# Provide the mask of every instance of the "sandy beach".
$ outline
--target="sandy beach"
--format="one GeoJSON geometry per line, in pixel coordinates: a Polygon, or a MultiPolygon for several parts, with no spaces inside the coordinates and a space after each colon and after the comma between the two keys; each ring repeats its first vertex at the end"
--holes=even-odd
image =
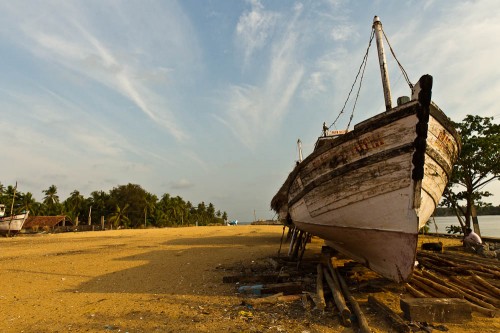
{"type": "MultiPolygon", "coordinates": [[[[344,328],[333,312],[319,314],[305,311],[300,302],[247,309],[241,305],[242,296],[236,293],[236,285],[221,283],[224,276],[235,274],[234,267],[249,267],[257,261],[277,254],[282,230],[281,226],[239,226],[235,227],[202,227],[114,231],[34,235],[0,239],[0,272],[3,283],[0,292],[0,332],[262,332],[356,332],[355,328],[344,328]],[[252,311],[252,320],[240,314],[243,310],[252,311]]],[[[473,322],[461,325],[447,324],[451,332],[500,332],[500,320],[473,313],[473,322]]],[[[386,332],[390,328],[380,318],[367,312],[368,319],[375,332],[386,332]]],[[[307,251],[318,252],[323,242],[315,238],[307,251]]],[[[389,293],[380,297],[395,304],[401,295],[389,293]]]]}

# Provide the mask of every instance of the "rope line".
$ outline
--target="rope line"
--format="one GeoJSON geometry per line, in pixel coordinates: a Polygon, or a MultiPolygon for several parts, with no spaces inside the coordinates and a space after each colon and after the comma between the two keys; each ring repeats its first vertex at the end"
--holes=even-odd
{"type": "Polygon", "coordinates": [[[357,103],[359,96],[366,67],[367,63],[367,61],[368,51],[365,56],[366,60],[365,59],[363,69],[362,71],[360,80],[357,93],[356,96],[353,107],[348,124],[346,130],[347,131],[348,131],[352,121],[357,103]]]}
{"type": "Polygon", "coordinates": [[[411,89],[413,88],[413,84],[411,83],[407,74],[405,70],[397,58],[389,41],[382,27],[382,32],[391,52],[391,53],[396,61],[406,81],[410,88],[411,89]]]}
{"type": "MultiPolygon", "coordinates": [[[[359,77],[359,84],[353,106],[351,114],[349,120],[346,131],[348,131],[352,121],[357,103],[359,96],[365,71],[367,65],[367,61],[369,52],[373,39],[375,35],[375,29],[372,27],[369,43],[362,61],[354,81],[349,92],[346,100],[341,110],[333,122],[328,128],[329,129],[336,124],[342,114],[343,114],[350,99],[350,97],[357,83],[359,77]]],[[[411,89],[413,89],[413,85],[410,81],[409,76],[396,56],[394,51],[386,35],[384,30],[382,28],[382,32],[391,52],[392,55],[396,61],[406,82],[411,89]]]]}
{"type": "MultiPolygon", "coordinates": [[[[354,81],[352,85],[349,93],[344,105],[334,121],[333,122],[328,128],[329,129],[336,124],[336,123],[340,117],[343,113],[348,102],[350,98],[350,96],[355,86],[359,76],[362,70],[364,75],[364,68],[366,68],[366,66],[369,50],[371,46],[374,36],[375,32],[373,28],[372,28],[370,37],[369,44],[365,53],[364,57],[354,81]]],[[[358,96],[359,94],[359,88],[358,90],[358,96]]],[[[361,85],[361,80],[360,82],[360,87],[361,85]]],[[[352,120],[352,116],[351,114],[351,118],[352,120]]]]}

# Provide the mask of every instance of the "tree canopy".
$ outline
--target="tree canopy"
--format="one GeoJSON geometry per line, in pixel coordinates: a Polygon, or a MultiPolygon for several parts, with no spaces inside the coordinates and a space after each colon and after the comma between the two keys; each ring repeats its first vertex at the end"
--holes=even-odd
{"type": "Polygon", "coordinates": [[[465,218],[465,227],[470,227],[471,223],[471,217],[474,207],[478,207],[491,206],[491,204],[483,201],[483,199],[493,195],[489,192],[484,190],[485,185],[500,178],[500,125],[492,123],[493,117],[486,117],[467,115],[462,122],[454,123],[461,136],[462,144],[462,149],[458,160],[453,169],[453,173],[445,191],[444,196],[443,205],[454,208],[457,212],[462,214],[465,218]],[[460,202],[466,202],[462,206],[460,202]]]}
{"type": "MultiPolygon", "coordinates": [[[[96,223],[103,215],[107,221],[116,227],[136,228],[150,226],[156,227],[200,225],[223,224],[228,214],[215,209],[212,203],[205,205],[204,201],[194,206],[190,201],[186,201],[179,196],[173,197],[165,193],[160,199],[154,194],[149,193],[138,184],[129,184],[116,186],[107,193],[103,191],[92,191],[87,199],[77,190],[72,191],[70,196],[61,202],[55,185],[51,185],[45,190],[40,191],[44,194],[43,202],[37,202],[30,192],[24,193],[17,191],[15,195],[14,213],[29,210],[31,215],[68,215],[72,221],[78,220],[80,224],[96,223]]],[[[10,208],[14,195],[14,187],[10,185],[6,187],[0,183],[0,202],[10,208]]]]}

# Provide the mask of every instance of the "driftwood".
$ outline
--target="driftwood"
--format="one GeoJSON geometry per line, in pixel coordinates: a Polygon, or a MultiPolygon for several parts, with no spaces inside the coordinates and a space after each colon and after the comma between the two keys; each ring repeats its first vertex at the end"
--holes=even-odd
{"type": "Polygon", "coordinates": [[[351,317],[351,312],[347,307],[339,286],[337,286],[327,270],[323,269],[324,276],[332,292],[334,299],[336,305],[341,314],[342,322],[344,326],[351,326],[350,315],[351,317]]]}
{"type": "Polygon", "coordinates": [[[389,318],[389,319],[398,332],[404,333],[411,332],[410,327],[406,324],[402,318],[386,305],[377,299],[373,296],[368,296],[368,303],[375,308],[380,312],[389,318]]]}
{"type": "Polygon", "coordinates": [[[324,304],[325,300],[320,300],[320,299],[316,293],[306,292],[306,293],[312,300],[316,307],[317,308],[319,309],[321,305],[319,304],[324,304]]]}
{"type": "Polygon", "coordinates": [[[416,280],[416,276],[413,276],[410,280],[411,284],[415,287],[422,290],[433,297],[442,298],[446,298],[446,295],[436,290],[422,282],[417,279],[416,280]]]}
{"type": "MultiPolygon", "coordinates": [[[[464,292],[469,294],[471,296],[488,303],[496,306],[500,306],[500,301],[493,296],[487,293],[482,292],[473,290],[470,289],[471,285],[470,283],[468,284],[461,280],[457,278],[452,279],[452,280],[456,285],[456,286],[464,292]]],[[[483,307],[485,305],[479,304],[483,307]]]]}
{"type": "Polygon", "coordinates": [[[475,292],[479,292],[479,291],[473,284],[466,282],[462,280],[457,276],[450,276],[449,279],[455,283],[465,288],[475,292]]]}
{"type": "Polygon", "coordinates": [[[420,264],[427,268],[431,269],[444,275],[448,276],[457,275],[457,273],[438,266],[432,263],[432,261],[428,259],[420,258],[418,260],[420,264]]]}
{"type": "Polygon", "coordinates": [[[439,284],[431,280],[421,276],[415,275],[414,274],[414,279],[418,280],[423,283],[431,287],[449,297],[454,298],[463,298],[463,297],[452,289],[449,288],[441,284],[439,284]]]}
{"type": "Polygon", "coordinates": [[[500,297],[500,289],[497,288],[486,281],[477,275],[471,274],[473,279],[474,280],[483,286],[494,295],[497,297],[500,297]]]}
{"type": "Polygon", "coordinates": [[[462,270],[462,269],[479,271],[485,273],[492,274],[496,277],[500,277],[500,268],[496,260],[482,258],[478,257],[474,257],[474,260],[467,256],[456,254],[447,253],[443,253],[438,255],[433,253],[420,252],[418,254],[419,257],[423,257],[432,259],[441,263],[443,263],[450,267],[450,269],[462,270]]]}
{"type": "Polygon", "coordinates": [[[424,298],[429,297],[426,295],[422,292],[416,289],[409,284],[407,283],[403,284],[405,285],[406,290],[414,296],[418,298],[424,298]]]}
{"type": "Polygon", "coordinates": [[[325,310],[326,304],[324,296],[323,273],[323,269],[321,264],[319,263],[317,266],[317,274],[316,289],[316,293],[319,299],[318,304],[316,304],[316,307],[321,310],[325,310]]]}
{"type": "Polygon", "coordinates": [[[490,259],[484,258],[477,256],[472,257],[459,254],[455,253],[456,254],[450,253],[444,253],[439,256],[441,256],[452,260],[455,262],[461,262],[465,264],[480,265],[480,267],[486,267],[499,273],[500,273],[500,268],[496,259],[490,259]]]}
{"type": "Polygon", "coordinates": [[[294,301],[299,300],[301,299],[302,295],[285,295],[284,296],[282,292],[270,296],[258,298],[249,298],[244,300],[245,303],[253,305],[268,304],[275,304],[279,302],[290,302],[294,301]]]}
{"type": "Polygon", "coordinates": [[[497,312],[497,311],[485,308],[477,305],[469,301],[468,300],[469,305],[470,305],[472,310],[486,315],[492,318],[496,316],[497,312]]]}
{"type": "Polygon", "coordinates": [[[461,286],[453,284],[454,283],[449,283],[450,287],[452,288],[464,296],[465,299],[482,307],[494,310],[497,309],[493,305],[478,298],[472,295],[473,293],[472,291],[461,286]]]}
{"type": "Polygon", "coordinates": [[[334,263],[333,263],[333,258],[328,261],[328,265],[333,275],[335,275],[340,283],[340,287],[342,288],[343,293],[348,300],[358,320],[358,323],[360,328],[359,332],[364,333],[371,333],[371,329],[370,329],[367,321],[358,303],[351,294],[349,290],[345,281],[339,273],[334,263]]]}

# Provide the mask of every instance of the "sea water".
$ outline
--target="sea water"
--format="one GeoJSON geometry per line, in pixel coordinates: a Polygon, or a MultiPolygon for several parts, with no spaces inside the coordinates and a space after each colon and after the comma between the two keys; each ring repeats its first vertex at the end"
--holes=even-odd
{"type": "MultiPolygon", "coordinates": [[[[481,234],[484,237],[493,237],[500,238],[500,215],[485,215],[481,216],[478,216],[478,220],[481,234]]],[[[451,225],[460,226],[460,224],[456,216],[448,216],[444,217],[438,217],[432,218],[431,216],[429,227],[429,233],[436,233],[436,228],[437,225],[437,233],[447,233],[446,227],[451,225]],[[433,220],[435,220],[435,227],[433,220]]]]}

